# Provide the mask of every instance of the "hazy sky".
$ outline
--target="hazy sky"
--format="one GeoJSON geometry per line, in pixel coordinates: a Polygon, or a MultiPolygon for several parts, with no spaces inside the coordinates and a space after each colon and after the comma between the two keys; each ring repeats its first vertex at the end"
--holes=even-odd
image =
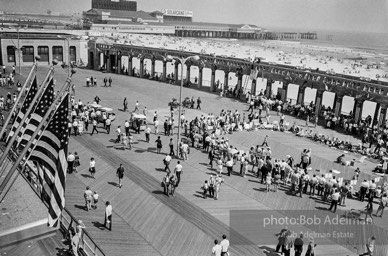
{"type": "MultiPolygon", "coordinates": [[[[301,30],[339,30],[388,33],[388,0],[138,0],[138,9],[147,11],[160,10],[164,8],[171,9],[192,10],[194,13],[194,21],[204,21],[228,23],[245,23],[254,24],[266,28],[279,28],[301,30]]],[[[70,13],[81,12],[91,8],[91,0],[0,0],[0,10],[18,11],[27,12],[44,12],[48,9],[63,13],[70,13]]]]}

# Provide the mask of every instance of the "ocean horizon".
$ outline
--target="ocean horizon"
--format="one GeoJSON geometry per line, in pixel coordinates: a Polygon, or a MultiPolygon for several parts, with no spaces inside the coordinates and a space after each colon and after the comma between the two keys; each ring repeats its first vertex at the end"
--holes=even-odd
{"type": "Polygon", "coordinates": [[[316,40],[299,40],[304,44],[324,46],[335,47],[348,48],[356,50],[363,51],[368,53],[383,54],[382,58],[388,58],[388,33],[366,32],[345,31],[327,30],[312,30],[290,29],[292,28],[285,29],[281,29],[277,28],[272,30],[270,29],[268,30],[279,32],[283,31],[308,32],[317,33],[318,39],[316,40]]]}

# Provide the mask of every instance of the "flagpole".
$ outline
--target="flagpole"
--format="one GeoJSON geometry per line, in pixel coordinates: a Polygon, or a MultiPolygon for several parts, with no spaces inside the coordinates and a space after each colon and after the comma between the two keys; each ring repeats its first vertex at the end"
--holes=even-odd
{"type": "Polygon", "coordinates": [[[28,74],[27,78],[24,83],[23,87],[22,87],[14,104],[13,105],[13,106],[1,130],[0,134],[0,138],[2,138],[7,126],[10,123],[12,115],[16,109],[18,104],[27,85],[30,80],[32,75],[35,70],[36,73],[38,61],[40,60],[40,58],[39,55],[35,56],[35,62],[34,62],[29,74],[28,74]]]}
{"type": "Polygon", "coordinates": [[[70,75],[67,79],[65,83],[62,87],[60,91],[54,100],[53,103],[47,111],[45,115],[34,132],[27,144],[19,155],[17,159],[11,169],[7,174],[5,178],[1,184],[0,185],[0,195],[2,194],[5,188],[5,187],[11,178],[22,160],[29,149],[32,143],[33,142],[44,125],[47,126],[47,120],[51,114],[51,112],[55,109],[62,98],[61,96],[65,91],[69,89],[71,82],[71,77],[75,72],[75,70],[72,70],[72,75],[70,75]]]}
{"type": "Polygon", "coordinates": [[[36,101],[38,100],[45,88],[45,86],[44,86],[47,82],[49,78],[52,74],[54,70],[54,66],[58,63],[56,60],[54,60],[43,82],[42,81],[42,86],[37,90],[39,91],[35,94],[34,98],[31,103],[23,117],[19,125],[10,140],[10,141],[7,142],[7,146],[3,153],[3,154],[0,159],[0,167],[3,165],[4,161],[8,154],[8,153],[17,137],[18,137],[19,133],[30,113],[35,104],[36,101]]]}

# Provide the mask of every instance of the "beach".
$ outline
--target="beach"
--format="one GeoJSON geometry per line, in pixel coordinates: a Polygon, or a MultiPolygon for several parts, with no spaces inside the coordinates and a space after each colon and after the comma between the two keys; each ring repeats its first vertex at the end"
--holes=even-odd
{"type": "Polygon", "coordinates": [[[319,70],[331,73],[343,74],[370,79],[374,79],[384,81],[388,81],[388,55],[377,51],[373,52],[365,50],[334,46],[327,46],[320,44],[314,44],[307,41],[291,41],[269,40],[261,41],[229,39],[182,38],[166,36],[150,35],[128,34],[120,37],[119,43],[131,45],[170,49],[206,54],[212,54],[216,56],[232,57],[244,59],[252,61],[256,58],[259,58],[266,62],[294,66],[304,69],[319,70]]]}

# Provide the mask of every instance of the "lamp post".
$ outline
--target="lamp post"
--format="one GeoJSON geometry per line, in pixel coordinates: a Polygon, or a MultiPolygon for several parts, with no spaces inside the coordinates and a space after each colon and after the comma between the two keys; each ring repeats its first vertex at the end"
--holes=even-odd
{"type": "Polygon", "coordinates": [[[181,65],[181,80],[180,89],[179,102],[178,121],[178,126],[177,145],[177,156],[179,151],[180,134],[181,116],[182,95],[183,81],[183,71],[184,71],[183,67],[188,60],[192,60],[197,61],[201,58],[198,55],[190,56],[186,58],[181,58],[174,56],[169,55],[168,54],[167,59],[171,60],[176,59],[180,61],[181,65]]]}

